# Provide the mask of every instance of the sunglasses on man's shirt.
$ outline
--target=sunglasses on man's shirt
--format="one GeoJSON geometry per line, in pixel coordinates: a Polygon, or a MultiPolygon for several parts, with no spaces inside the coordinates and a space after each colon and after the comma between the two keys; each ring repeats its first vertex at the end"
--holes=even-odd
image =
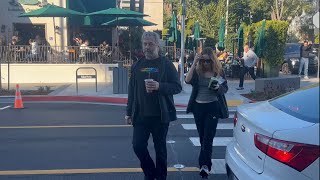
{"type": "Polygon", "coordinates": [[[210,59],[200,59],[200,62],[203,63],[208,64],[212,63],[212,60],[210,59]]]}

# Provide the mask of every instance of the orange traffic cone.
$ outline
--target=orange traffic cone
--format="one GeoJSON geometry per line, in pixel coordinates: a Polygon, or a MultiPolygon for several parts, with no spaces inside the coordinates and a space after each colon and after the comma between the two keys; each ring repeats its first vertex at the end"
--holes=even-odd
{"type": "Polygon", "coordinates": [[[14,105],[14,109],[22,109],[24,108],[22,99],[20,89],[19,84],[17,84],[16,87],[15,101],[14,105]]]}

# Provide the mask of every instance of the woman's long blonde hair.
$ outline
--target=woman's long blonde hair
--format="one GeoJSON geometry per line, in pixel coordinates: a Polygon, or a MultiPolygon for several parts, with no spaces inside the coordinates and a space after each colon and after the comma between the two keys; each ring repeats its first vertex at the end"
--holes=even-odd
{"type": "MultiPolygon", "coordinates": [[[[208,47],[205,47],[201,53],[201,55],[208,55],[212,62],[210,70],[211,71],[217,75],[221,75],[222,71],[222,68],[221,64],[218,59],[212,48],[208,47]]],[[[198,74],[204,74],[206,70],[205,69],[203,64],[200,64],[200,61],[199,61],[196,68],[198,74]]]]}

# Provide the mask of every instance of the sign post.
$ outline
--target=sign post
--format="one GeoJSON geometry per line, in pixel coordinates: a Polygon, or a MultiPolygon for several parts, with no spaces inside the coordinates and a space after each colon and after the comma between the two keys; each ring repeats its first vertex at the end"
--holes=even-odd
{"type": "Polygon", "coordinates": [[[319,10],[313,17],[313,23],[318,29],[319,27],[319,10]]]}
{"type": "MultiPolygon", "coordinates": [[[[313,17],[313,23],[316,28],[319,28],[319,10],[313,17]]],[[[317,78],[319,78],[319,71],[320,67],[319,69],[319,62],[320,64],[319,60],[320,61],[319,57],[320,59],[320,45],[318,48],[318,65],[317,78]]]]}
{"type": "Polygon", "coordinates": [[[78,79],[95,79],[95,83],[96,91],[97,93],[97,72],[95,68],[91,67],[81,67],[77,69],[76,72],[76,90],[78,95],[78,79]],[[95,73],[94,74],[84,75],[83,74],[81,75],[78,74],[78,70],[80,69],[90,69],[94,70],[95,73]]]}

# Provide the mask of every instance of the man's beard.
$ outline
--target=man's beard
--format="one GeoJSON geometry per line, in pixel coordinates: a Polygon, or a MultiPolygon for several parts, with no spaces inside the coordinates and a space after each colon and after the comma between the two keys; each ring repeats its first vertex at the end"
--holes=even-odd
{"type": "Polygon", "coordinates": [[[154,59],[158,57],[158,53],[150,51],[146,51],[144,52],[146,59],[154,59]]]}

